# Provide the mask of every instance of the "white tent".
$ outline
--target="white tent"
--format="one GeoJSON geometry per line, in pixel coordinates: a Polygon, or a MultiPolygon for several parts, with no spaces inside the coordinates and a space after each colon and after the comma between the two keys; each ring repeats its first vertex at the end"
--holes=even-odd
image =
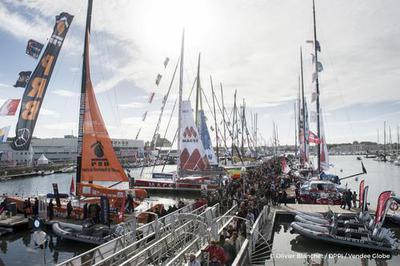
{"type": "Polygon", "coordinates": [[[37,161],[37,165],[48,165],[49,163],[49,161],[44,154],[42,154],[37,161]]]}

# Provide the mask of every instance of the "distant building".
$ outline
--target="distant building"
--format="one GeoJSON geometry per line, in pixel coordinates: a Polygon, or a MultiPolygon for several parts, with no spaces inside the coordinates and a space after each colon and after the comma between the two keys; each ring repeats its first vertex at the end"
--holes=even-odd
{"type": "MultiPolygon", "coordinates": [[[[77,138],[68,134],[63,138],[46,138],[42,139],[38,138],[33,138],[31,144],[31,149],[27,151],[16,151],[10,148],[10,142],[4,143],[0,143],[0,165],[31,165],[32,161],[35,164],[42,154],[48,159],[50,163],[71,163],[76,161],[77,153],[77,138]]],[[[144,142],[141,140],[119,139],[111,139],[112,143],[117,156],[123,165],[124,164],[135,162],[138,157],[142,157],[144,152],[144,142]]]]}

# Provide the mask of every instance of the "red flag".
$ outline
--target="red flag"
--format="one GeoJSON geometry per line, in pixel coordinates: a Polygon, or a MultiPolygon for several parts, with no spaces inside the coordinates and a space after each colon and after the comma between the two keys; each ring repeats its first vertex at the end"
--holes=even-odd
{"type": "Polygon", "coordinates": [[[15,115],[17,108],[18,110],[18,104],[19,106],[20,99],[8,99],[0,108],[0,116],[11,116],[15,115]]]}
{"type": "Polygon", "coordinates": [[[72,176],[70,187],[70,194],[74,194],[75,192],[75,190],[74,177],[72,176]]]}
{"type": "Polygon", "coordinates": [[[385,191],[381,193],[378,199],[377,210],[376,208],[375,219],[375,224],[382,222],[382,219],[386,209],[386,206],[387,202],[391,196],[392,192],[393,191],[385,191]]]}
{"type": "Polygon", "coordinates": [[[321,143],[321,141],[316,134],[311,131],[309,131],[309,143],[313,143],[317,144],[321,143]]]}
{"type": "Polygon", "coordinates": [[[363,196],[364,192],[364,185],[365,181],[363,179],[360,183],[359,188],[359,208],[362,208],[364,199],[363,197],[364,195],[363,196]]]}

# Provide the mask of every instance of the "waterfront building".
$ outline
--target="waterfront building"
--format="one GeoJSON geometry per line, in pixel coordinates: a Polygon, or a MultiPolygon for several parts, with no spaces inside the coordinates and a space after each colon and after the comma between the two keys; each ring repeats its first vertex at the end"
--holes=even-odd
{"type": "MultiPolygon", "coordinates": [[[[18,151],[11,149],[10,144],[12,142],[0,143],[0,165],[5,165],[9,166],[18,165],[28,165],[35,164],[42,154],[48,159],[50,163],[73,163],[76,161],[77,153],[77,138],[71,135],[67,135],[62,138],[33,138],[31,144],[31,149],[27,151],[18,151]]],[[[139,158],[143,157],[144,151],[144,140],[120,139],[112,139],[112,143],[117,156],[123,164],[127,164],[135,162],[139,158]]]]}

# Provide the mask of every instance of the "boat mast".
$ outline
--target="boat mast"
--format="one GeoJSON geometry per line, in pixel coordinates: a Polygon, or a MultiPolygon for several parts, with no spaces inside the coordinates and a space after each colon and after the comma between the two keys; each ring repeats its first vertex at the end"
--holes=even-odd
{"type": "Polygon", "coordinates": [[[213,86],[212,76],[210,74],[210,80],[212,92],[213,107],[214,119],[215,134],[216,144],[216,154],[217,164],[219,164],[219,152],[218,135],[217,118],[217,116],[215,106],[215,97],[216,97],[213,86]]]}
{"type": "MultiPolygon", "coordinates": [[[[302,49],[300,46],[300,61],[301,75],[300,73],[301,81],[301,92],[302,112],[302,121],[303,141],[303,157],[304,155],[303,161],[303,165],[305,164],[307,157],[307,140],[306,136],[308,135],[306,132],[306,111],[305,104],[304,85],[303,65],[302,49]]],[[[319,155],[319,147],[318,149],[318,157],[319,155]]],[[[318,161],[319,163],[319,158],[318,161]]]]}
{"type": "Polygon", "coordinates": [[[300,136],[301,130],[300,132],[301,126],[301,97],[300,99],[301,91],[301,79],[299,74],[298,79],[298,87],[299,85],[298,92],[298,102],[297,107],[298,115],[297,113],[298,128],[296,128],[298,133],[299,149],[299,160],[301,164],[301,157],[300,159],[301,153],[301,145],[300,136]]]}
{"type": "Polygon", "coordinates": [[[384,152],[383,156],[384,156],[383,160],[386,161],[386,121],[384,121],[384,144],[382,145],[384,145],[383,149],[384,147],[384,152]]]}
{"type": "Polygon", "coordinates": [[[86,20],[85,35],[85,39],[83,55],[82,73],[81,88],[80,106],[79,119],[78,137],[77,148],[77,160],[76,183],[76,187],[81,181],[81,174],[82,158],[83,136],[83,127],[85,112],[86,85],[87,73],[87,62],[89,43],[89,39],[91,24],[92,8],[93,0],[88,0],[88,4],[86,20]]]}
{"type": "Polygon", "coordinates": [[[297,157],[297,119],[296,100],[294,103],[294,126],[295,124],[294,129],[295,133],[294,136],[295,140],[295,144],[294,148],[295,158],[297,157]]]}
{"type": "MultiPolygon", "coordinates": [[[[316,105],[317,131],[317,135],[320,140],[320,101],[319,97],[320,95],[319,88],[318,67],[318,53],[317,42],[316,25],[315,4],[315,0],[313,0],[313,16],[314,36],[314,46],[315,66],[315,71],[316,91],[316,105]]],[[[317,152],[318,156],[318,173],[322,172],[321,171],[321,160],[320,151],[321,147],[320,143],[317,144],[318,150],[317,152]]]]}
{"type": "Polygon", "coordinates": [[[195,115],[195,123],[198,130],[200,128],[199,119],[199,110],[203,109],[202,108],[201,99],[201,94],[200,75],[200,63],[201,53],[199,53],[198,58],[198,62],[196,87],[196,96],[195,115]]]}
{"type": "MultiPolygon", "coordinates": [[[[180,73],[179,83],[178,110],[178,145],[177,143],[178,149],[177,148],[179,154],[181,150],[181,119],[182,113],[181,115],[182,109],[182,103],[183,83],[183,74],[184,54],[184,41],[185,31],[183,28],[182,37],[181,47],[180,64],[180,70],[179,75],[180,73]]],[[[180,156],[178,156],[177,163],[177,175],[179,178],[180,166],[180,156]]]]}
{"type": "Polygon", "coordinates": [[[245,127],[244,129],[245,117],[245,101],[243,97],[242,113],[241,116],[241,123],[242,121],[241,126],[241,153],[243,157],[244,155],[244,131],[245,127]]]}
{"type": "Polygon", "coordinates": [[[235,143],[235,134],[236,118],[235,120],[236,114],[236,95],[237,91],[235,89],[234,98],[234,103],[232,115],[232,133],[231,140],[232,138],[231,155],[231,161],[233,165],[233,159],[235,143]]]}
{"type": "MultiPolygon", "coordinates": [[[[226,127],[225,112],[224,97],[222,83],[220,83],[220,88],[222,104],[222,108],[223,124],[223,129],[224,139],[226,143],[226,127]]],[[[224,154],[225,161],[225,165],[227,165],[226,150],[225,152],[225,156],[224,154]]],[[[225,146],[225,150],[227,148],[226,144],[225,146]]]]}

